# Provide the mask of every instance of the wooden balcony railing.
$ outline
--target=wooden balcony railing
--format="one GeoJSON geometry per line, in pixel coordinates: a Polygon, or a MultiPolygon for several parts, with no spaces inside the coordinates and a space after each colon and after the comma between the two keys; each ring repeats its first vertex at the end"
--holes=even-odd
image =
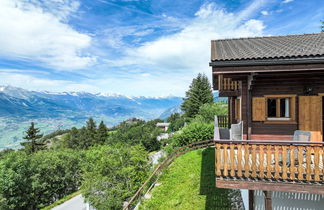
{"type": "Polygon", "coordinates": [[[324,161],[324,151],[323,142],[303,142],[281,141],[243,141],[221,140],[215,141],[216,157],[216,175],[217,179],[238,180],[268,181],[286,183],[312,183],[318,185],[324,184],[324,173],[323,169],[324,161]]]}
{"type": "Polygon", "coordinates": [[[240,86],[239,81],[232,81],[232,79],[230,78],[225,78],[221,75],[219,75],[218,80],[218,86],[219,84],[218,90],[221,91],[235,91],[240,89],[240,86]]]}
{"type": "Polygon", "coordinates": [[[229,126],[228,116],[226,115],[218,115],[217,117],[218,123],[218,127],[221,128],[228,128],[229,126]]]}

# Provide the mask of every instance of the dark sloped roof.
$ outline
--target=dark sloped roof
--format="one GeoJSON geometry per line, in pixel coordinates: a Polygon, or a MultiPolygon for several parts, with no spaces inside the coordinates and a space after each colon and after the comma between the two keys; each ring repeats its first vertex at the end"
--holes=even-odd
{"type": "Polygon", "coordinates": [[[211,61],[222,61],[245,60],[275,59],[282,58],[308,57],[319,56],[324,56],[324,33],[316,33],[314,34],[291,35],[283,36],[277,36],[246,38],[235,39],[213,40],[211,50],[211,61]]]}

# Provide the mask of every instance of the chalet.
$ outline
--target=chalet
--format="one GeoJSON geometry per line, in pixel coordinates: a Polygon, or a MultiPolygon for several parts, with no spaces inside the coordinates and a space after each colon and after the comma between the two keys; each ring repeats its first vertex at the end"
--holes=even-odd
{"type": "Polygon", "coordinates": [[[157,122],[156,127],[160,128],[164,131],[166,132],[168,130],[170,123],[158,123],[157,122]]]}
{"type": "MultiPolygon", "coordinates": [[[[248,38],[215,40],[211,41],[211,63],[213,78],[213,89],[219,91],[219,96],[228,97],[229,106],[228,119],[233,131],[240,125],[242,133],[241,138],[216,139],[216,187],[225,188],[245,189],[249,190],[249,209],[255,209],[260,195],[264,198],[263,204],[267,210],[275,206],[275,195],[281,194],[286,200],[291,202],[296,193],[305,197],[310,196],[314,197],[305,200],[304,205],[308,205],[309,209],[323,209],[323,207],[317,208],[312,205],[324,205],[324,150],[323,143],[324,111],[324,33],[248,38]],[[321,198],[321,202],[306,203],[316,198],[321,198]]],[[[281,204],[282,209],[294,209],[285,204],[281,204]]]]}

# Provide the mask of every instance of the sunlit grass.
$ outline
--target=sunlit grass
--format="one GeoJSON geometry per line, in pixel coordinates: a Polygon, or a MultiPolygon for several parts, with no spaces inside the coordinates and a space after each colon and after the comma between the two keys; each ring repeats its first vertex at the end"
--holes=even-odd
{"type": "Polygon", "coordinates": [[[228,198],[228,190],[220,189],[215,187],[214,149],[210,148],[211,149],[199,150],[190,152],[178,158],[174,162],[163,174],[158,181],[161,185],[155,187],[152,191],[152,197],[149,199],[145,199],[140,206],[140,209],[182,209],[186,210],[191,209],[231,209],[231,204],[228,198]]]}

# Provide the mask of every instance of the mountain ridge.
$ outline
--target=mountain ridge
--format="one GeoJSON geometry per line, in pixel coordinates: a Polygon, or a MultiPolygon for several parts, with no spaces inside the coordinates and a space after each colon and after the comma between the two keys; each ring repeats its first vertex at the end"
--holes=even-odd
{"type": "Polygon", "coordinates": [[[110,127],[124,120],[134,117],[145,120],[149,120],[157,118],[165,111],[173,107],[179,107],[182,101],[181,97],[172,96],[164,97],[145,97],[143,96],[131,97],[118,94],[104,94],[100,93],[96,94],[84,92],[65,92],[31,91],[10,86],[0,86],[0,147],[18,147],[24,132],[32,120],[45,134],[60,129],[68,129],[74,126],[79,127],[83,126],[86,119],[92,117],[98,122],[102,120],[110,127]]]}

